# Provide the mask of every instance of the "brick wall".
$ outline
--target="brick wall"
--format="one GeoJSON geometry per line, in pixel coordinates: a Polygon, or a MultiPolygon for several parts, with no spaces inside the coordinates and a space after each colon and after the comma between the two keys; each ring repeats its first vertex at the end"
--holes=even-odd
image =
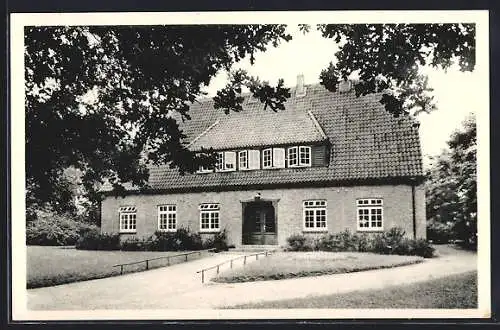
{"type": "MultiPolygon", "coordinates": [[[[198,207],[200,203],[220,203],[220,225],[227,230],[230,243],[241,246],[242,238],[242,202],[252,200],[259,191],[263,200],[279,200],[276,211],[278,244],[286,245],[286,238],[293,234],[303,232],[303,201],[310,199],[327,199],[327,226],[329,232],[338,232],[348,228],[353,232],[357,231],[357,220],[356,199],[374,197],[383,199],[384,207],[384,229],[396,226],[402,227],[409,237],[413,236],[412,204],[411,185],[387,185],[385,186],[369,186],[279,189],[217,192],[187,193],[147,195],[131,195],[124,197],[107,197],[102,203],[102,232],[119,232],[119,219],[118,210],[120,206],[137,206],[137,231],[136,236],[151,236],[158,227],[157,212],[157,206],[164,204],[177,204],[177,227],[188,227],[193,231],[199,231],[199,211],[198,207]]],[[[417,225],[417,237],[425,237],[425,196],[423,186],[418,186],[415,190],[415,197],[417,225]]]]}

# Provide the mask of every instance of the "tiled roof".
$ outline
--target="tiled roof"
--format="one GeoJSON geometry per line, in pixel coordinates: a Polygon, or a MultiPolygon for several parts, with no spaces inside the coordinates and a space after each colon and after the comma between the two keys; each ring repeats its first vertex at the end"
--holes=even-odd
{"type": "Polygon", "coordinates": [[[293,88],[291,92],[292,96],[285,104],[286,110],[275,113],[270,109],[264,110],[261,102],[248,102],[248,98],[244,101],[242,113],[233,112],[226,116],[222,110],[213,109],[213,100],[206,100],[198,102],[192,106],[189,113],[192,119],[180,125],[191,142],[202,133],[206,133],[192,143],[193,147],[205,146],[222,147],[246,147],[241,142],[248,136],[248,145],[258,143],[266,144],[277,143],[290,139],[309,141],[322,140],[321,128],[328,138],[331,148],[329,163],[327,167],[280,169],[180,175],[177,171],[166,166],[151,167],[149,185],[154,190],[235,187],[255,185],[306,183],[318,183],[373,179],[384,180],[403,178],[417,178],[423,175],[421,154],[418,130],[408,117],[395,118],[385,110],[379,102],[381,94],[374,94],[356,97],[353,91],[345,93],[331,93],[319,85],[308,86],[306,96],[295,98],[293,88]],[[267,138],[263,139],[255,135],[262,134],[267,138]],[[314,121],[319,124],[320,130],[316,127],[314,121]],[[308,129],[303,131],[302,125],[308,129]]]}
{"type": "Polygon", "coordinates": [[[295,143],[312,143],[326,140],[326,136],[322,134],[321,128],[315,126],[313,114],[302,111],[297,111],[293,108],[286,111],[294,112],[293,116],[280,113],[269,110],[265,111],[243,111],[237,116],[228,116],[217,121],[193,140],[193,143],[189,145],[189,149],[198,151],[203,147],[207,148],[211,147],[217,150],[226,149],[235,149],[271,145],[279,145],[295,143]]]}

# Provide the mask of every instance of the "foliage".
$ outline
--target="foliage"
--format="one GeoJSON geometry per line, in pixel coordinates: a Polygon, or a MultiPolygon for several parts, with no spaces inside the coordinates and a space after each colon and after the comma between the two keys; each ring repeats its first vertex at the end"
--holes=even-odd
{"type": "Polygon", "coordinates": [[[288,245],[286,249],[288,251],[309,251],[313,250],[313,245],[310,239],[309,239],[305,236],[300,234],[296,234],[287,238],[287,243],[288,245]]]}
{"type": "Polygon", "coordinates": [[[449,223],[438,222],[434,220],[427,221],[427,239],[431,241],[435,244],[445,244],[449,242],[454,236],[453,225],[449,223]]]}
{"type": "Polygon", "coordinates": [[[152,249],[156,251],[169,251],[192,250],[198,250],[202,249],[202,241],[200,235],[197,233],[191,233],[189,229],[184,228],[180,228],[173,232],[168,232],[156,231],[154,235],[153,240],[152,249]]]}
{"type": "Polygon", "coordinates": [[[347,229],[338,233],[330,233],[321,235],[313,244],[310,239],[303,235],[292,235],[287,240],[287,244],[286,251],[308,251],[315,250],[319,251],[340,252],[350,251],[355,252],[371,252],[381,254],[412,255],[428,258],[432,257],[434,251],[429,242],[424,239],[410,239],[405,236],[405,231],[398,227],[394,227],[383,233],[375,233],[371,235],[366,233],[352,233],[347,229]]]}
{"type": "MultiPolygon", "coordinates": [[[[25,32],[25,77],[27,210],[31,221],[34,210],[49,206],[57,212],[68,212],[73,191],[62,175],[67,168],[74,168],[83,172],[81,184],[90,202],[98,202],[97,187],[106,180],[112,185],[116,194],[124,193],[123,183],[127,182],[139,188],[147,188],[148,164],[167,164],[183,173],[192,172],[202,165],[209,166],[216,161],[211,149],[196,154],[186,148],[181,122],[189,119],[189,105],[204,94],[202,90],[219,71],[229,72],[229,82],[214,98],[214,106],[227,112],[241,110],[241,93],[244,86],[267,107],[275,111],[284,109],[283,103],[291,95],[281,79],[275,87],[240,70],[231,71],[233,64],[247,57],[254,64],[254,55],[291,39],[284,25],[163,25],[159,26],[66,26],[26,27],[25,32]]],[[[320,76],[323,86],[333,91],[339,81],[354,72],[361,79],[355,86],[357,96],[382,91],[381,101],[392,114],[432,110],[433,104],[426,78],[419,73],[418,66],[427,65],[447,69],[457,60],[461,70],[472,71],[475,65],[475,24],[360,24],[354,25],[322,24],[317,27],[322,35],[341,45],[335,63],[324,69],[320,76]]],[[[305,33],[311,29],[308,25],[300,24],[300,30],[305,33]]]]}
{"type": "Polygon", "coordinates": [[[215,249],[216,252],[221,251],[226,251],[230,248],[229,247],[227,240],[227,234],[226,229],[221,230],[223,231],[214,234],[214,236],[208,239],[204,242],[204,245],[205,249],[215,249]]]}
{"type": "Polygon", "coordinates": [[[453,238],[464,241],[466,245],[473,247],[477,244],[477,140],[475,117],[471,115],[463,122],[463,127],[455,132],[448,142],[449,150],[445,150],[438,156],[433,159],[433,164],[427,173],[426,190],[427,219],[441,224],[452,223],[453,238]]]}
{"type": "Polygon", "coordinates": [[[111,234],[109,233],[101,233],[97,230],[92,230],[87,232],[78,239],[76,243],[76,249],[87,250],[120,250],[121,247],[120,242],[120,235],[116,233],[111,234]]]}
{"type": "Polygon", "coordinates": [[[120,249],[123,251],[153,251],[153,241],[152,237],[143,238],[133,237],[134,238],[129,238],[125,240],[120,243],[120,249]]]}
{"type": "MultiPolygon", "coordinates": [[[[159,26],[87,26],[29,27],[25,28],[26,152],[26,170],[30,203],[43,203],[56,204],[59,198],[61,174],[67,168],[72,167],[83,171],[82,184],[90,198],[95,198],[95,188],[107,178],[117,193],[124,192],[122,183],[127,182],[145,188],[148,176],[147,163],[168,164],[179,169],[181,173],[192,172],[200,166],[214,161],[208,152],[197,155],[187,149],[179,122],[190,119],[188,112],[190,103],[203,94],[202,90],[220,70],[229,70],[234,63],[249,55],[253,63],[255,52],[278,46],[280,42],[291,40],[283,25],[163,25],[159,26]]],[[[253,83],[254,93],[265,103],[274,104],[273,97],[282,100],[287,91],[279,87],[275,96],[266,84],[261,88],[253,83]]],[[[221,96],[219,101],[224,108],[227,97],[221,96]]]]}
{"type": "Polygon", "coordinates": [[[474,24],[319,24],[318,29],[325,38],[329,38],[340,45],[339,51],[335,54],[336,62],[322,71],[320,76],[321,82],[326,88],[332,91],[336,90],[338,82],[349,77],[353,72],[358,74],[360,81],[355,86],[356,96],[377,92],[383,93],[380,102],[385,105],[387,110],[397,116],[411,112],[415,114],[422,111],[428,112],[435,108],[426,77],[418,71],[421,66],[429,65],[433,67],[445,69],[449,68],[457,61],[461,71],[472,71],[475,66],[475,37],[476,33],[474,24]]]}
{"type": "Polygon", "coordinates": [[[75,221],[73,216],[66,214],[61,215],[48,213],[39,213],[39,216],[34,220],[28,223],[26,229],[26,245],[74,245],[80,236],[81,235],[88,231],[97,230],[95,226],[75,221]]]}

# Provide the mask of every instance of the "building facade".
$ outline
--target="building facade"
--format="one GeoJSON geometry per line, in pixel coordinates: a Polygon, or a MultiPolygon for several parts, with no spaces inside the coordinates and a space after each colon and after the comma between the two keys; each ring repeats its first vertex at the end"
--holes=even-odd
{"type": "Polygon", "coordinates": [[[137,190],[130,186],[125,197],[114,197],[108,186],[103,189],[106,195],[101,207],[102,232],[118,232],[124,237],[148,237],[156,231],[174,231],[180,228],[187,228],[206,237],[225,229],[230,243],[236,245],[285,245],[288,237],[294,234],[316,235],[348,229],[353,232],[379,232],[395,227],[402,227],[409,237],[424,238],[426,233],[425,196],[423,185],[422,159],[417,126],[408,118],[395,118],[379,104],[380,95],[355,96],[352,88],[343,88],[338,92],[332,93],[320,86],[304,86],[299,78],[297,87],[291,91],[292,96],[285,104],[286,109],[278,112],[263,109],[263,105],[248,95],[245,99],[242,112],[226,114],[222,111],[214,109],[212,100],[202,100],[190,108],[191,119],[182,126],[190,149],[212,148],[217,151],[217,163],[214,168],[200,168],[197,173],[182,175],[167,166],[150,167],[149,190],[137,190]]]}

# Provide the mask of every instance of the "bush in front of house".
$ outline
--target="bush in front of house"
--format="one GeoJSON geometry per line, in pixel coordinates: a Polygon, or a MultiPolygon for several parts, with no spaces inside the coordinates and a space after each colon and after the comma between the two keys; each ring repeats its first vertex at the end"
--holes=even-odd
{"type": "Polygon", "coordinates": [[[29,223],[26,228],[26,245],[33,245],[58,246],[69,245],[74,245],[82,234],[88,231],[97,230],[96,226],[76,221],[72,216],[68,215],[49,214],[41,214],[34,220],[29,223]]]}
{"type": "Polygon", "coordinates": [[[286,250],[291,251],[309,251],[314,250],[334,252],[352,251],[353,252],[371,252],[381,254],[412,255],[419,256],[426,258],[431,258],[434,253],[434,249],[426,239],[412,239],[405,237],[405,231],[397,226],[383,233],[370,235],[366,233],[356,234],[358,233],[352,233],[348,230],[338,233],[331,233],[325,234],[318,238],[313,246],[310,239],[303,235],[292,235],[287,240],[288,245],[286,250]]]}
{"type": "Polygon", "coordinates": [[[196,233],[192,233],[188,228],[180,228],[173,232],[168,232],[156,231],[152,239],[152,250],[157,251],[174,251],[195,250],[199,250],[203,248],[202,244],[202,240],[200,234],[196,233]]]}
{"type": "Polygon", "coordinates": [[[120,250],[121,247],[119,234],[115,233],[113,234],[105,233],[101,233],[97,230],[90,230],[81,236],[76,243],[76,249],[89,250],[120,250]]]}
{"type": "Polygon", "coordinates": [[[125,240],[120,243],[120,249],[123,251],[152,251],[153,249],[153,245],[154,241],[153,241],[152,237],[142,238],[132,237],[134,238],[129,238],[125,240]]]}
{"type": "Polygon", "coordinates": [[[287,251],[311,251],[314,249],[314,245],[312,241],[304,235],[299,234],[295,234],[287,238],[287,244],[288,242],[287,251]]]}

